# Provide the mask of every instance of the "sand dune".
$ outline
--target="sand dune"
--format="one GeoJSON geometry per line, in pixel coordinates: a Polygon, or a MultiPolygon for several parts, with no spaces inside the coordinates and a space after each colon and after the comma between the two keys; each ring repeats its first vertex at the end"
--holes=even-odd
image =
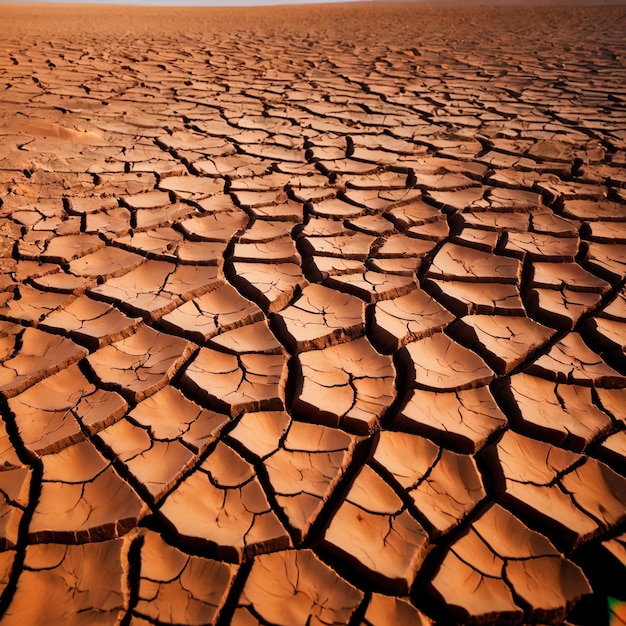
{"type": "Polygon", "coordinates": [[[202,625],[591,624],[626,623],[626,10],[622,8],[455,7],[361,3],[274,8],[176,9],[106,6],[0,5],[0,576],[0,625],[202,625]]]}

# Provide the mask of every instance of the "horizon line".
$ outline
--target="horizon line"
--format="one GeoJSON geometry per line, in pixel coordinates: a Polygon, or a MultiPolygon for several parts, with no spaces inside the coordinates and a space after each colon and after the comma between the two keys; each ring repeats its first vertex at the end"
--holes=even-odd
{"type": "Polygon", "coordinates": [[[551,7],[586,6],[619,6],[626,5],[626,0],[184,0],[178,3],[171,0],[20,0],[0,0],[0,6],[74,5],[93,6],[137,6],[157,8],[226,8],[264,6],[293,6],[319,4],[401,4],[461,6],[517,6],[538,7],[547,6],[551,7]]]}

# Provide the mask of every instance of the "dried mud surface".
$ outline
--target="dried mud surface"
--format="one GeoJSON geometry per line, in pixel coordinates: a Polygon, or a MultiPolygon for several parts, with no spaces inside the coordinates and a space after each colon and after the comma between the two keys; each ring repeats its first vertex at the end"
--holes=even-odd
{"type": "Polygon", "coordinates": [[[626,14],[624,8],[436,8],[417,5],[347,5],[289,8],[185,10],[3,5],[0,58],[0,622],[4,626],[325,625],[626,623],[626,14]]]}

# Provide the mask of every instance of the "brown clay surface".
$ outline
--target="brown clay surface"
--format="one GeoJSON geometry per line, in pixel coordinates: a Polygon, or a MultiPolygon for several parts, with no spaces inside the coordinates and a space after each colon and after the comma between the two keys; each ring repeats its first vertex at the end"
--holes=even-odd
{"type": "Polygon", "coordinates": [[[0,5],[0,626],[106,626],[360,626],[500,624],[624,624],[626,596],[626,12],[623,7],[461,7],[370,3],[229,9],[0,5]]]}

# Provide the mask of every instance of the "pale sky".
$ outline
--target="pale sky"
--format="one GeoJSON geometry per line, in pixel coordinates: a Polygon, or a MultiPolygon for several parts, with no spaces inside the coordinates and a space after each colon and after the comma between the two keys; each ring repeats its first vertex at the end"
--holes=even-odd
{"type": "MultiPolygon", "coordinates": [[[[7,0],[7,4],[24,4],[39,3],[62,4],[112,4],[135,5],[158,6],[168,6],[172,7],[181,6],[252,6],[267,5],[290,4],[309,4],[331,2],[368,1],[375,1],[373,0],[7,0]]],[[[0,0],[0,6],[3,2],[0,0]]]]}

